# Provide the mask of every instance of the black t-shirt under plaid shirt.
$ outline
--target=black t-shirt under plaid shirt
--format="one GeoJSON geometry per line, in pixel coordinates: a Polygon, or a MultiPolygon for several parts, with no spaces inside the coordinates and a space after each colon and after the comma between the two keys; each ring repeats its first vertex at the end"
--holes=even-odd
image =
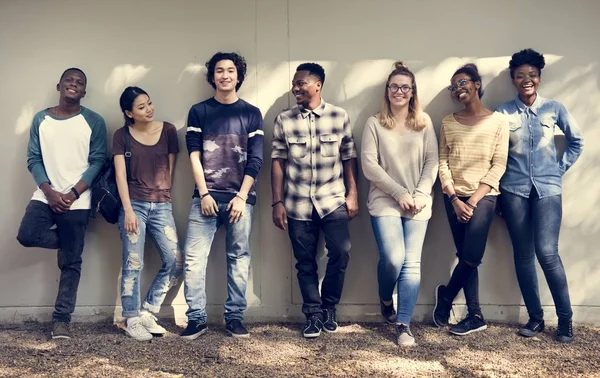
{"type": "Polygon", "coordinates": [[[356,158],[357,154],[349,118],[345,110],[321,100],[321,105],[312,111],[299,106],[281,112],[275,120],[271,158],[287,159],[284,189],[284,205],[289,217],[296,220],[310,220],[314,208],[322,219],[344,203],[346,190],[343,178],[343,168],[342,161],[356,158]]]}

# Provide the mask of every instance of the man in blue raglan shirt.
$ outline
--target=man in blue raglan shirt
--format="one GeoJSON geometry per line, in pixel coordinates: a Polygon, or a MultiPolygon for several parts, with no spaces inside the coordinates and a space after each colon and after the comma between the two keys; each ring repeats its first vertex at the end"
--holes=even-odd
{"type": "Polygon", "coordinates": [[[76,302],[77,291],[80,279],[84,238],[90,213],[91,201],[91,194],[88,189],[100,171],[106,160],[106,126],[102,116],[80,105],[81,99],[86,95],[87,77],[79,68],[68,68],[62,75],[56,87],[60,94],[59,105],[38,112],[33,119],[27,153],[28,168],[38,187],[27,207],[19,229],[17,238],[22,246],[58,249],[58,266],[61,271],[58,292],[52,317],[52,338],[71,338],[69,325],[76,302]]]}
{"type": "Polygon", "coordinates": [[[250,264],[250,236],[253,207],[256,201],[255,180],[262,165],[264,133],[261,111],[238,97],[237,92],[243,83],[246,72],[246,63],[243,57],[235,53],[217,53],[206,63],[208,83],[216,90],[215,96],[192,107],[189,112],[186,141],[196,186],[189,218],[187,239],[184,247],[185,261],[185,297],[189,308],[187,312],[188,326],[180,336],[191,341],[206,332],[206,270],[208,258],[215,232],[223,224],[226,229],[227,282],[228,296],[224,306],[225,310],[224,316],[228,333],[235,337],[248,337],[249,333],[243,323],[243,314],[247,306],[245,295],[250,264]]]}

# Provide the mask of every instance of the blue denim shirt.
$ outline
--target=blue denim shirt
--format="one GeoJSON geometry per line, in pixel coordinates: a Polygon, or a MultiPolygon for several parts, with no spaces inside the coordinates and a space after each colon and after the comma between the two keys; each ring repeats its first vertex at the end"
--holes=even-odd
{"type": "Polygon", "coordinates": [[[543,98],[538,95],[531,107],[527,107],[518,97],[499,106],[496,110],[508,116],[510,129],[509,151],[507,169],[500,183],[501,190],[520,196],[528,198],[533,184],[540,198],[561,194],[562,190],[561,180],[562,176],[575,162],[581,154],[583,147],[583,136],[576,122],[563,105],[556,101],[543,98]],[[557,159],[554,132],[557,125],[565,135],[568,145],[561,159],[557,159]]]}

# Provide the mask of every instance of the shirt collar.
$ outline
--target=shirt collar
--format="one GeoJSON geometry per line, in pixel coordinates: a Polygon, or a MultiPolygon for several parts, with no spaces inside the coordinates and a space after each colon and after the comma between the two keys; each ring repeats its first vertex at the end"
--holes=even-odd
{"type": "Polygon", "coordinates": [[[298,106],[300,113],[303,118],[306,118],[311,112],[315,114],[316,116],[321,117],[325,109],[326,104],[324,100],[321,98],[321,102],[319,106],[315,109],[311,110],[305,108],[301,105],[298,106]]]}
{"type": "Polygon", "coordinates": [[[537,115],[538,111],[538,110],[543,103],[544,102],[544,98],[537,93],[535,100],[533,104],[529,107],[523,103],[520,99],[518,95],[515,99],[515,104],[519,111],[520,112],[525,112],[528,108],[533,115],[537,115]]]}

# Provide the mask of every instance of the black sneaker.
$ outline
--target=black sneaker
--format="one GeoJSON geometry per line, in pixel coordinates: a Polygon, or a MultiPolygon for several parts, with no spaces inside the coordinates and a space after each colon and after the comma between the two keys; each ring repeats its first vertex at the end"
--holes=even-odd
{"type": "Polygon", "coordinates": [[[249,337],[249,333],[247,329],[244,325],[241,320],[235,319],[230,321],[226,323],[226,329],[230,336],[238,338],[247,338],[249,337]]]}
{"type": "Polygon", "coordinates": [[[450,332],[453,334],[462,336],[467,335],[474,332],[481,331],[487,329],[487,324],[481,314],[469,314],[465,319],[450,328],[450,332]]]}
{"type": "Polygon", "coordinates": [[[381,299],[380,300],[380,305],[381,313],[388,324],[395,324],[396,322],[396,312],[394,308],[393,302],[389,305],[385,305],[381,299]]]}
{"type": "Polygon", "coordinates": [[[52,325],[52,329],[51,333],[52,339],[70,339],[72,336],[70,331],[70,327],[69,323],[65,322],[53,322],[52,325]]]}
{"type": "Polygon", "coordinates": [[[434,324],[438,327],[443,327],[448,326],[448,321],[450,316],[450,312],[452,308],[452,303],[445,299],[444,294],[446,287],[445,285],[437,285],[435,292],[435,305],[433,311],[433,320],[434,324]]]}
{"type": "Polygon", "coordinates": [[[303,329],[303,336],[306,338],[314,338],[320,336],[321,332],[323,328],[323,323],[321,319],[318,315],[311,315],[307,320],[303,329]]]}
{"type": "Polygon", "coordinates": [[[544,330],[545,326],[544,320],[538,321],[530,319],[526,325],[520,328],[518,332],[521,336],[528,337],[533,337],[544,330]]]}
{"type": "Polygon", "coordinates": [[[336,320],[336,309],[334,308],[328,308],[324,310],[325,321],[323,323],[323,330],[328,333],[333,333],[337,332],[338,324],[336,320]]]}
{"type": "Polygon", "coordinates": [[[558,318],[558,325],[556,337],[556,341],[564,343],[568,343],[572,342],[574,338],[572,330],[572,319],[558,318]]]}
{"type": "Polygon", "coordinates": [[[415,340],[413,335],[410,329],[409,325],[401,324],[400,324],[396,326],[397,345],[400,346],[411,346],[415,344],[415,340]]]}
{"type": "Polygon", "coordinates": [[[203,334],[207,331],[207,323],[200,323],[195,320],[190,320],[185,330],[180,334],[180,338],[187,340],[194,340],[203,334]]]}

